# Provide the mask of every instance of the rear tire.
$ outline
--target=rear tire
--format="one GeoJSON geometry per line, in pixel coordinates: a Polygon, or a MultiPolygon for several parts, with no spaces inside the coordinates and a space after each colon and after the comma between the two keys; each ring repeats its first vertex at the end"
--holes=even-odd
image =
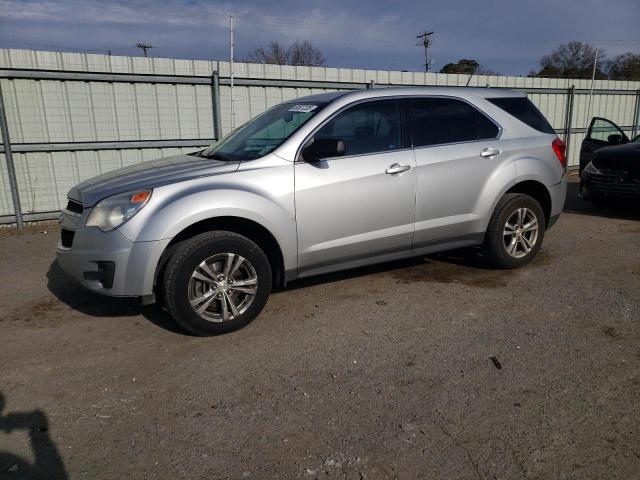
{"type": "Polygon", "coordinates": [[[254,242],[243,236],[232,232],[222,231],[214,231],[201,234],[181,243],[168,261],[162,283],[162,292],[166,307],[179,325],[195,335],[206,336],[230,332],[246,325],[258,316],[264,307],[270,294],[272,285],[272,274],[269,262],[265,254],[254,242]]]}
{"type": "Polygon", "coordinates": [[[507,193],[499,202],[495,209],[486,232],[484,248],[488,262],[497,268],[510,269],[518,268],[530,262],[538,252],[542,244],[546,227],[545,216],[539,203],[532,197],[524,194],[507,193]]]}

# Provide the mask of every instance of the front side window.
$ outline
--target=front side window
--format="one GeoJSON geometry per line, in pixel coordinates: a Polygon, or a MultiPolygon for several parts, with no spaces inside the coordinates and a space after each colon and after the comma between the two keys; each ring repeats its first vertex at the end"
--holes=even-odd
{"type": "Polygon", "coordinates": [[[467,103],[456,99],[434,98],[407,99],[412,142],[414,147],[483,140],[496,138],[499,133],[499,128],[483,114],[467,103]]]}
{"type": "Polygon", "coordinates": [[[401,137],[399,103],[395,100],[379,100],[358,104],[339,114],[318,130],[314,136],[315,140],[323,140],[327,139],[340,140],[344,143],[344,155],[355,155],[368,154],[395,150],[401,148],[401,137]]]}
{"type": "Polygon", "coordinates": [[[269,153],[279,146],[299,128],[322,109],[327,104],[323,102],[292,102],[277,105],[235,130],[226,135],[221,141],[201,152],[202,156],[231,161],[242,161],[256,159],[269,153]]]}
{"type": "Polygon", "coordinates": [[[610,136],[619,135],[621,139],[627,138],[626,136],[619,127],[608,120],[596,117],[592,121],[588,134],[588,138],[595,140],[604,144],[611,142],[610,136]]]}

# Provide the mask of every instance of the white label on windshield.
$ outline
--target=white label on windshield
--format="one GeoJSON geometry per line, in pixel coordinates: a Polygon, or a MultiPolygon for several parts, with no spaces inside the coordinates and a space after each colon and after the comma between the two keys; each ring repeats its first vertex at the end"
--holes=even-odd
{"type": "Polygon", "coordinates": [[[317,108],[317,105],[305,104],[296,104],[287,111],[294,112],[298,112],[307,113],[312,111],[317,108]]]}

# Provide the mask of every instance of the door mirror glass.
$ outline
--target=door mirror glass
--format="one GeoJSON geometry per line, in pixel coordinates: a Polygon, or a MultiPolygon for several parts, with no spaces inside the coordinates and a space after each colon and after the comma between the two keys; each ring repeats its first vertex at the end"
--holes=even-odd
{"type": "Polygon", "coordinates": [[[345,144],[341,139],[331,138],[317,138],[313,137],[305,146],[301,153],[302,159],[307,162],[315,162],[325,158],[336,157],[344,155],[345,151],[345,144]]]}

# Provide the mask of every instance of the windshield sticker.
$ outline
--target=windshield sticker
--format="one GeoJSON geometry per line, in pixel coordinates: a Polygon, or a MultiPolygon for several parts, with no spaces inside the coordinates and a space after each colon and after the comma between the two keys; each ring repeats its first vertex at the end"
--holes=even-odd
{"type": "Polygon", "coordinates": [[[312,111],[317,108],[317,105],[307,104],[296,104],[287,111],[292,112],[296,112],[307,113],[312,111]]]}

